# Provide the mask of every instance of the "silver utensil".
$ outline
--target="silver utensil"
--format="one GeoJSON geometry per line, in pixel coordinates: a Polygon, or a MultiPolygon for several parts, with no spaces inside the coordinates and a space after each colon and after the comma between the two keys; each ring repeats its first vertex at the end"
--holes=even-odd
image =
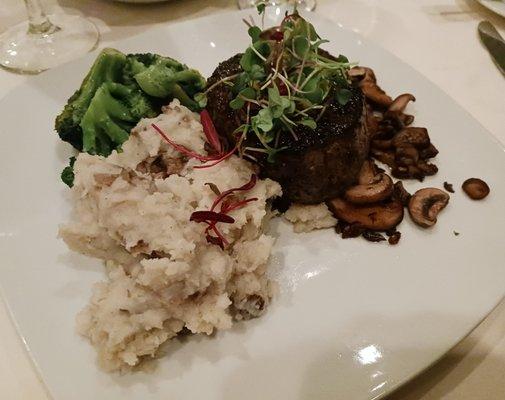
{"type": "Polygon", "coordinates": [[[505,75],[505,41],[493,25],[488,21],[481,21],[478,26],[478,30],[480,38],[485,47],[486,47],[495,63],[501,72],[505,75]]]}

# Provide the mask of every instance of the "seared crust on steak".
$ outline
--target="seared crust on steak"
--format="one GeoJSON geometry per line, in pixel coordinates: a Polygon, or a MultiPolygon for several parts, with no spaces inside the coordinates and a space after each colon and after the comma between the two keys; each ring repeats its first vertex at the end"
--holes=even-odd
{"type": "MultiPolygon", "coordinates": [[[[257,152],[262,177],[268,177],[281,183],[284,195],[289,201],[307,204],[315,204],[339,196],[347,188],[356,183],[359,170],[369,151],[369,139],[365,121],[366,117],[366,107],[362,92],[358,87],[351,87],[351,99],[343,106],[336,101],[334,93],[330,91],[324,112],[317,122],[317,128],[313,130],[301,124],[294,129],[296,137],[284,132],[277,146],[287,148],[277,154],[273,163],[267,161],[257,152]]],[[[229,103],[234,97],[229,86],[222,84],[209,91],[207,108],[219,133],[233,145],[236,140],[235,130],[246,121],[246,110],[235,111],[229,107],[229,103]]],[[[219,64],[208,81],[209,86],[228,76],[241,72],[240,61],[241,53],[219,64]]],[[[250,135],[245,142],[246,146],[261,147],[254,135],[250,135]]],[[[251,110],[251,115],[255,114],[258,110],[251,110]]],[[[317,118],[319,110],[312,117],[317,118]]]]}

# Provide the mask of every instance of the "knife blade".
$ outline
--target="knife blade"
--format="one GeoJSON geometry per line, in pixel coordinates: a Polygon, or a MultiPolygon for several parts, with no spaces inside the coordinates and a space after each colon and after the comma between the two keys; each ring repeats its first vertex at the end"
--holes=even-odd
{"type": "Polygon", "coordinates": [[[485,47],[486,47],[495,63],[501,72],[505,75],[505,40],[501,36],[494,26],[488,21],[481,21],[478,26],[478,30],[480,38],[485,47]]]}

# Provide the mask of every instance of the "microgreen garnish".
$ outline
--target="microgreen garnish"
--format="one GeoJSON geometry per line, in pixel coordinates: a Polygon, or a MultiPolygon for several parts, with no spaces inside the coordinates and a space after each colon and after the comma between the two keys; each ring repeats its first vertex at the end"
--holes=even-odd
{"type": "Polygon", "coordinates": [[[250,180],[245,184],[239,187],[226,190],[221,192],[215,184],[211,183],[206,183],[217,196],[212,205],[210,210],[196,211],[191,214],[190,220],[199,223],[204,223],[208,225],[205,232],[207,242],[211,244],[217,245],[223,249],[229,243],[217,227],[217,223],[226,223],[231,224],[235,222],[234,218],[227,214],[232,211],[243,207],[253,201],[257,201],[257,198],[251,198],[239,200],[234,196],[234,192],[249,191],[256,185],[257,179],[256,175],[252,173],[250,180]],[[220,204],[220,211],[215,210],[220,204]],[[211,235],[211,230],[215,235],[211,235]]]}
{"type": "Polygon", "coordinates": [[[267,4],[263,1],[258,2],[258,3],[256,7],[259,14],[263,14],[265,11],[266,5],[267,4]]]}
{"type": "Polygon", "coordinates": [[[208,168],[216,165],[232,156],[238,149],[238,143],[234,148],[227,152],[225,152],[217,132],[210,116],[207,110],[203,110],[200,115],[202,127],[208,144],[210,145],[212,151],[212,155],[202,155],[191,150],[182,145],[176,143],[171,139],[154,123],[151,125],[162,138],[179,152],[189,158],[194,158],[204,163],[211,162],[206,164],[194,166],[197,169],[208,168]]]}
{"type": "MultiPolygon", "coordinates": [[[[230,99],[229,107],[240,112],[247,111],[247,119],[235,130],[244,146],[238,150],[243,155],[255,160],[262,155],[273,162],[277,154],[285,149],[283,135],[290,135],[297,141],[297,127],[303,126],[310,130],[315,130],[329,103],[333,100],[342,105],[347,104],[351,96],[350,85],[347,74],[348,69],[353,66],[345,56],[335,58],[322,55],[319,47],[328,41],[319,36],[312,25],[295,12],[284,17],[280,26],[263,31],[257,26],[248,23],[248,33],[251,39],[251,44],[245,51],[240,60],[242,71],[231,78],[227,77],[213,84],[206,92],[212,90],[216,85],[232,83],[231,91],[234,97],[230,99]],[[252,135],[258,140],[244,140],[252,135]],[[249,146],[256,141],[258,146],[249,146]]],[[[260,14],[265,15],[265,2],[258,2],[257,7],[260,14]]]]}

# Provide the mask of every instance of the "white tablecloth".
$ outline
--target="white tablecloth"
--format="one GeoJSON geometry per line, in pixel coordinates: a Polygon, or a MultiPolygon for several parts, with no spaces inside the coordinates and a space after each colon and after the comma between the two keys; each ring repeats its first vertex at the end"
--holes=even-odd
{"type": "MultiPolygon", "coordinates": [[[[319,0],[318,12],[375,41],[414,67],[442,88],[478,120],[503,143],[505,143],[505,80],[479,42],[476,29],[478,22],[483,19],[490,20],[505,34],[505,19],[494,15],[472,0],[325,0],[319,0]]],[[[391,396],[388,400],[450,400],[505,400],[505,304],[502,304],[467,338],[430,369],[391,396]]],[[[106,46],[117,40],[134,35],[160,24],[187,19],[235,8],[235,1],[175,0],[154,5],[129,5],[100,0],[46,0],[49,9],[57,11],[63,7],[66,12],[86,15],[94,21],[102,33],[101,47],[106,46]]],[[[15,330],[4,305],[0,302],[0,398],[8,400],[46,400],[48,397],[15,330]]],[[[26,18],[21,0],[2,0],[0,11],[0,31],[26,18]]],[[[0,98],[31,76],[12,75],[0,69],[0,98]]]]}

